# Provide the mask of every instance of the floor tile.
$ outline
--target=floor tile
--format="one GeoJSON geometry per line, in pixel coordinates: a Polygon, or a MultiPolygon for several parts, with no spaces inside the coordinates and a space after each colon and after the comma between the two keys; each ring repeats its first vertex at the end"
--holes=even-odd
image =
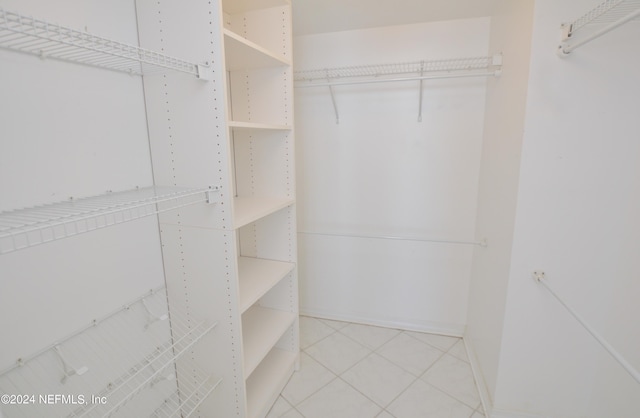
{"type": "Polygon", "coordinates": [[[396,418],[420,418],[424,417],[433,418],[469,418],[474,411],[466,405],[453,398],[421,380],[417,380],[386,409],[396,418]]]}
{"type": "Polygon", "coordinates": [[[322,322],[323,321],[311,317],[301,316],[300,319],[300,347],[303,349],[319,341],[335,332],[335,329],[330,327],[322,322]]]}
{"type": "Polygon", "coordinates": [[[302,414],[295,409],[292,409],[286,413],[279,418],[305,418],[302,414]]]}
{"type": "Polygon", "coordinates": [[[453,345],[448,351],[448,354],[452,355],[457,358],[466,362],[469,363],[469,360],[465,345],[462,339],[461,339],[453,345]]]}
{"type": "Polygon", "coordinates": [[[287,402],[282,396],[279,396],[275,403],[265,418],[280,418],[286,413],[293,409],[292,405],[287,402]]]}
{"type": "Polygon", "coordinates": [[[395,418],[395,417],[386,411],[382,411],[376,418],[395,418]]]}
{"type": "Polygon", "coordinates": [[[376,353],[372,353],[341,376],[345,381],[379,405],[385,407],[412,383],[415,381],[416,377],[376,353]]]}
{"type": "Polygon", "coordinates": [[[479,411],[475,411],[473,415],[472,414],[471,418],[485,418],[485,415],[480,413],[479,411]]]}
{"type": "Polygon", "coordinates": [[[311,395],[324,386],[336,377],[332,372],[305,353],[301,353],[301,363],[300,370],[295,372],[282,392],[282,396],[293,405],[296,405],[311,395]]]}
{"type": "Polygon", "coordinates": [[[445,392],[475,409],[480,405],[480,399],[471,368],[469,364],[448,354],[444,355],[420,378],[426,382],[445,392]]]}
{"type": "Polygon", "coordinates": [[[354,389],[341,379],[337,378],[295,408],[301,412],[305,418],[374,418],[381,412],[381,408],[363,395],[354,389]]]}
{"type": "Polygon", "coordinates": [[[411,332],[409,331],[406,333],[412,336],[439,349],[443,351],[449,350],[457,341],[461,340],[461,338],[455,337],[445,336],[441,335],[418,332],[411,332]]]}
{"type": "Polygon", "coordinates": [[[373,350],[378,348],[400,333],[400,331],[395,329],[378,327],[358,324],[351,324],[339,330],[343,334],[353,339],[363,345],[373,350]]]}
{"type": "Polygon", "coordinates": [[[333,372],[338,375],[342,373],[354,365],[368,355],[371,351],[362,345],[339,333],[334,333],[328,337],[309,347],[305,350],[310,356],[333,372]]]}
{"type": "Polygon", "coordinates": [[[406,332],[402,332],[378,349],[376,352],[397,365],[416,376],[422,375],[437,359],[443,355],[443,352],[410,336],[406,332]]]}

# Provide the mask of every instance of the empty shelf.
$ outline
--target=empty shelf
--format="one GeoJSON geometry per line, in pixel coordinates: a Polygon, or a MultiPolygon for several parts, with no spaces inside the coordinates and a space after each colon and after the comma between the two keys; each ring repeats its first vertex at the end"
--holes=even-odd
{"type": "Polygon", "coordinates": [[[247,11],[263,9],[273,7],[287,5],[291,4],[291,0],[223,0],[223,10],[227,13],[233,14],[247,12],[247,11]]]}
{"type": "Polygon", "coordinates": [[[273,130],[271,131],[280,130],[285,131],[292,130],[292,127],[288,125],[277,125],[261,123],[246,122],[234,121],[229,121],[227,125],[235,130],[273,130]]]}
{"type": "Polygon", "coordinates": [[[148,187],[128,191],[107,193],[99,196],[71,200],[50,204],[0,213],[0,254],[6,253],[44,243],[118,224],[189,205],[207,201],[207,189],[197,189],[170,187],[148,187]]]}
{"type": "Polygon", "coordinates": [[[228,29],[224,29],[226,66],[227,70],[242,70],[258,68],[285,66],[289,66],[291,62],[244,38],[228,29]]]}
{"type": "Polygon", "coordinates": [[[295,199],[287,198],[241,197],[236,197],[234,201],[235,228],[239,228],[277,211],[293,204],[295,199]]]}
{"type": "Polygon", "coordinates": [[[245,312],[248,309],[289,273],[293,270],[295,264],[286,262],[248,257],[239,257],[238,264],[239,268],[240,304],[241,312],[245,312]]]}
{"type": "Polygon", "coordinates": [[[294,323],[296,316],[294,313],[254,306],[242,315],[242,326],[245,376],[250,376],[275,345],[289,327],[294,323]]]}
{"type": "Polygon", "coordinates": [[[273,349],[258,367],[247,381],[246,388],[247,393],[248,417],[253,418],[263,416],[268,412],[277,397],[284,387],[294,370],[295,364],[297,357],[297,353],[277,349],[273,349]]]}
{"type": "Polygon", "coordinates": [[[176,58],[141,48],[47,22],[4,10],[0,8],[0,47],[37,55],[43,57],[49,57],[139,75],[151,72],[178,71],[200,77],[205,67],[176,58]]]}

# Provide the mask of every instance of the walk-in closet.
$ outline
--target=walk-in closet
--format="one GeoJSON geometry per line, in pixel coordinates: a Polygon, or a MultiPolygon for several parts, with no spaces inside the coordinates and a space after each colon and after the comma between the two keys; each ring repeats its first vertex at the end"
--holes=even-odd
{"type": "Polygon", "coordinates": [[[0,418],[78,417],[327,418],[637,418],[640,414],[640,245],[640,101],[640,1],[636,0],[152,0],[0,0],[0,418]]]}

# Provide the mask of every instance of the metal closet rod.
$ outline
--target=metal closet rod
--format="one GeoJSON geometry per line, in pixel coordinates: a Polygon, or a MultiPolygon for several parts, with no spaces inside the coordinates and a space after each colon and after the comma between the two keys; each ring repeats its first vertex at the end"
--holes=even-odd
{"type": "Polygon", "coordinates": [[[494,71],[491,71],[479,73],[463,74],[444,74],[421,76],[390,78],[369,79],[363,80],[341,81],[317,83],[299,84],[295,85],[296,88],[327,87],[339,85],[371,84],[376,83],[411,81],[415,81],[433,79],[463,78],[476,77],[498,76],[502,73],[499,69],[494,71]]]}
{"type": "Polygon", "coordinates": [[[393,240],[403,241],[426,242],[450,244],[475,245],[487,247],[487,240],[477,241],[447,240],[438,239],[418,238],[395,236],[383,236],[375,235],[334,233],[311,231],[298,231],[299,234],[312,235],[329,236],[353,238],[370,239],[393,240]]]}
{"type": "Polygon", "coordinates": [[[640,373],[598,333],[580,316],[555,292],[546,279],[545,271],[535,271],[533,274],[533,278],[545,288],[587,331],[636,381],[640,384],[640,373]]]}

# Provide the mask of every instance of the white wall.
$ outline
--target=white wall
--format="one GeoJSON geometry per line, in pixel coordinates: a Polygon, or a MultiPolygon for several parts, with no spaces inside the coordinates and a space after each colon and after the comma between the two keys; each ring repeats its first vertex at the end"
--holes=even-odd
{"type": "MultiPolygon", "coordinates": [[[[153,185],[141,77],[0,50],[0,197],[0,211],[16,209],[93,195],[153,185]]],[[[27,356],[131,301],[153,288],[161,286],[164,280],[157,219],[150,218],[6,254],[0,257],[0,325],[3,331],[0,352],[0,370],[12,364],[18,358],[27,356]]],[[[1,0],[0,6],[12,11],[98,34],[131,44],[137,44],[137,30],[134,4],[127,0],[110,2],[69,0],[64,2],[1,0]]]]}
{"type": "Polygon", "coordinates": [[[640,417],[640,388],[545,290],[531,279],[532,270],[543,270],[556,291],[622,354],[636,367],[640,369],[640,335],[638,331],[640,280],[637,237],[640,232],[640,140],[639,98],[640,90],[638,43],[640,27],[630,24],[581,48],[565,59],[555,56],[560,23],[580,16],[600,1],[570,0],[565,1],[537,0],[535,8],[529,87],[520,172],[516,220],[494,406],[501,416],[517,416],[516,410],[546,417],[640,417]]]}
{"type": "Polygon", "coordinates": [[[525,116],[533,10],[533,0],[508,3],[491,18],[490,53],[503,52],[503,73],[499,78],[488,81],[481,171],[480,169],[476,237],[488,237],[488,247],[474,250],[465,341],[470,355],[475,358],[475,362],[483,379],[479,383],[487,392],[487,396],[492,399],[495,392],[499,364],[500,346],[502,337],[515,217],[519,167],[525,116]]]}
{"type": "MultiPolygon", "coordinates": [[[[423,121],[418,123],[418,82],[334,87],[341,122],[337,125],[328,89],[297,89],[296,108],[298,178],[300,303],[302,312],[314,315],[462,335],[466,320],[467,294],[472,246],[313,235],[304,232],[325,232],[348,235],[357,234],[416,237],[470,241],[474,238],[478,171],[480,163],[486,79],[425,81],[423,121]]],[[[488,55],[489,18],[482,18],[295,37],[294,48],[297,70],[488,55]]]]}

